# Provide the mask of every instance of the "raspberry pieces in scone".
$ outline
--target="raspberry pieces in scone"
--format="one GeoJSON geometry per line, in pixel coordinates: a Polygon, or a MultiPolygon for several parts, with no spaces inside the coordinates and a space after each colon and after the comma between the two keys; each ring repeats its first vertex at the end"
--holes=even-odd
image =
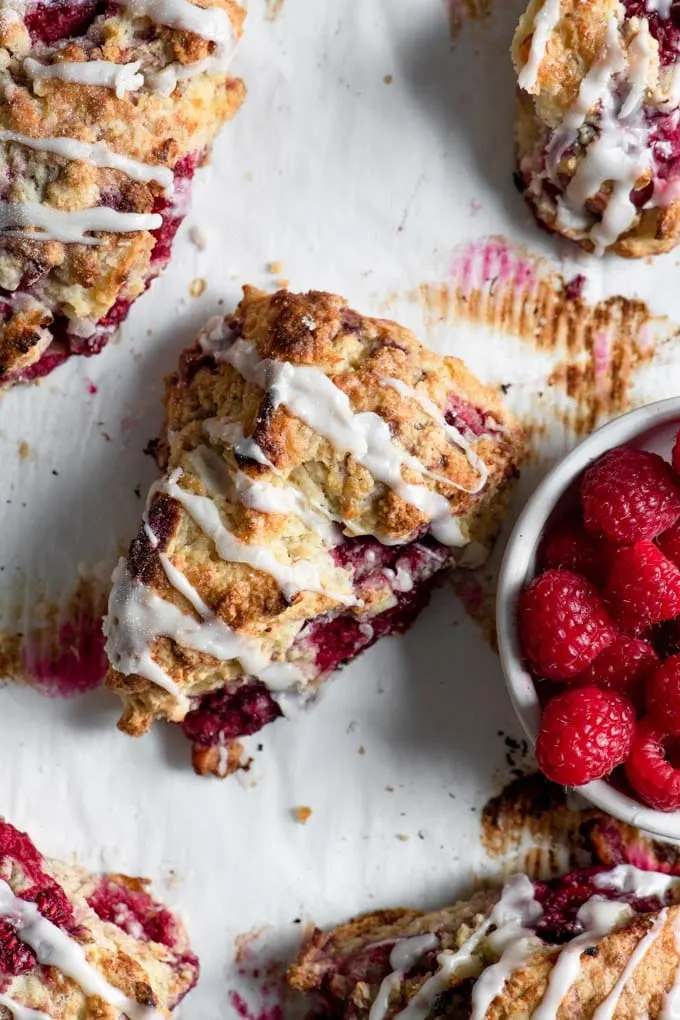
{"type": "Polygon", "coordinates": [[[0,109],[0,388],[44,375],[73,354],[91,355],[99,351],[127,314],[130,307],[169,262],[173,238],[188,207],[192,177],[207,155],[219,127],[235,114],[245,95],[242,83],[226,72],[243,23],[243,11],[235,0],[170,0],[161,4],[151,0],[76,0],[0,1],[0,83],[3,99],[0,109]]]}
{"type": "Polygon", "coordinates": [[[680,33],[676,5],[667,0],[586,0],[532,0],[515,36],[513,54],[519,85],[517,128],[518,169],[525,197],[542,224],[598,254],[608,250],[626,256],[641,257],[671,250],[680,240],[680,132],[678,125],[680,66],[680,33]]]}
{"type": "Polygon", "coordinates": [[[28,837],[0,818],[0,1012],[24,1020],[118,1020],[122,1016],[135,1020],[160,1020],[170,1016],[198,979],[198,962],[191,950],[182,924],[149,894],[147,881],[119,875],[93,875],[79,867],[44,859],[28,837]]]}
{"type": "Polygon", "coordinates": [[[437,574],[454,563],[479,562],[499,527],[507,485],[515,474],[524,436],[495,393],[479,384],[460,361],[427,351],[410,332],[393,323],[361,317],[338,296],[322,293],[266,295],[249,287],[234,317],[211,322],[183,357],[167,388],[165,430],[159,449],[165,476],[150,493],[142,528],[116,573],[106,625],[111,666],[108,683],[125,701],[121,728],[141,735],[158,716],[180,724],[193,744],[196,770],[223,775],[239,767],[243,751],[237,740],[280,716],[292,694],[307,699],[327,676],[385,635],[404,632],[425,604],[437,574]]]}

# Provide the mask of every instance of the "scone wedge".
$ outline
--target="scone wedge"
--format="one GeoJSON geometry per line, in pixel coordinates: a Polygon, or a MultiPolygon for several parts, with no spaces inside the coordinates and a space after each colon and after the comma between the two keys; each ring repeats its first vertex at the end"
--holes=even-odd
{"type": "Polygon", "coordinates": [[[110,664],[108,684],[125,702],[120,728],[136,736],[146,731],[156,717],[180,723],[193,745],[197,772],[227,775],[244,763],[238,738],[251,734],[286,711],[292,697],[307,699],[324,679],[384,635],[405,631],[426,602],[436,577],[452,563],[479,565],[499,528],[507,492],[523,450],[523,433],[495,392],[481,385],[460,361],[430,352],[396,323],[362,317],[337,296],[321,292],[265,294],[248,287],[234,316],[212,321],[181,357],[179,369],[167,383],[165,428],[158,451],[166,475],[152,488],[141,529],[115,576],[105,627],[110,664]]]}
{"type": "Polygon", "coordinates": [[[631,257],[643,257],[669,251],[680,241],[680,135],[678,128],[680,65],[680,32],[675,5],[666,0],[531,0],[514,39],[513,56],[519,83],[517,138],[519,178],[526,198],[541,224],[598,254],[608,251],[631,257]]]}
{"type": "Polygon", "coordinates": [[[0,179],[0,389],[45,375],[72,355],[95,355],[125,318],[131,306],[169,262],[174,236],[188,209],[193,175],[206,159],[219,128],[236,113],[244,97],[243,83],[227,74],[245,14],[235,0],[100,0],[0,0],[0,179]]]}
{"type": "Polygon", "coordinates": [[[45,859],[27,836],[0,818],[0,1015],[20,1020],[119,1020],[123,1015],[131,1020],[161,1020],[170,1016],[198,979],[198,962],[188,945],[187,935],[178,919],[150,895],[148,881],[115,874],[92,875],[83,868],[45,859]]]}
{"type": "Polygon", "coordinates": [[[680,949],[677,938],[680,921],[680,882],[667,876],[623,865],[613,869],[590,868],[551,882],[532,883],[526,875],[511,875],[502,890],[479,892],[470,901],[429,913],[408,910],[384,911],[361,917],[327,933],[316,931],[289,973],[289,983],[298,991],[315,994],[319,1014],[330,1020],[428,1020],[445,1017],[454,1020],[587,1020],[636,1020],[672,1017],[680,1002],[680,949]]]}

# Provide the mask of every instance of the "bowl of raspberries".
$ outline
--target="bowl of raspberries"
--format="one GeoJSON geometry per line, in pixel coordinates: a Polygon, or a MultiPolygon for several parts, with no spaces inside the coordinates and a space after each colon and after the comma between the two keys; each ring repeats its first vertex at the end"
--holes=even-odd
{"type": "Polygon", "coordinates": [[[501,661],[514,707],[535,748],[537,763],[549,780],[577,790],[603,810],[665,839],[680,840],[680,397],[644,406],[614,420],[591,435],[549,473],[527,502],[508,543],[498,585],[497,622],[501,661]]]}

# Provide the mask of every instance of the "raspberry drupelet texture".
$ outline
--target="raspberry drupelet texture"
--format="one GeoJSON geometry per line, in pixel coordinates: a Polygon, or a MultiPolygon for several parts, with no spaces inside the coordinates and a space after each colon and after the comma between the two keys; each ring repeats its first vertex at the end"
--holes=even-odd
{"type": "Polygon", "coordinates": [[[574,515],[562,519],[551,527],[542,542],[538,555],[538,562],[541,570],[554,569],[567,569],[585,577],[598,588],[605,582],[610,566],[613,549],[587,532],[580,515],[574,515]]]}
{"type": "Polygon", "coordinates": [[[615,619],[624,630],[637,631],[680,615],[680,569],[673,563],[650,541],[642,541],[633,546],[621,548],[614,557],[613,564],[604,592],[606,600],[615,619]]]}
{"type": "Polygon", "coordinates": [[[680,655],[676,655],[667,659],[654,670],[647,682],[646,703],[650,719],[662,732],[676,737],[680,737],[680,655]]]}
{"type": "Polygon", "coordinates": [[[617,634],[614,640],[591,664],[587,669],[568,682],[575,686],[593,686],[627,695],[636,706],[641,706],[644,702],[645,681],[660,661],[651,642],[624,634],[617,634]]]}
{"type": "Polygon", "coordinates": [[[669,464],[658,455],[647,451],[621,447],[608,452],[585,472],[581,485],[581,499],[586,529],[592,534],[619,544],[632,544],[644,539],[652,539],[676,523],[680,517],[680,488],[669,464]]]}
{"type": "Polygon", "coordinates": [[[553,698],[544,710],[536,746],[536,756],[540,768],[549,779],[566,786],[579,786],[604,777],[627,759],[635,731],[635,711],[629,700],[621,695],[593,687],[586,687],[568,691],[553,698]]]}
{"type": "Polygon", "coordinates": [[[535,672],[551,679],[567,679],[583,671],[615,638],[615,629],[602,599],[591,583],[572,572],[564,570],[549,570],[530,584],[521,595],[519,605],[519,628],[523,651],[535,672]]]}
{"type": "Polygon", "coordinates": [[[668,758],[668,754],[674,750],[673,739],[648,720],[639,724],[625,768],[627,778],[635,791],[646,804],[657,810],[668,812],[680,809],[680,769],[676,768],[668,758]]]}

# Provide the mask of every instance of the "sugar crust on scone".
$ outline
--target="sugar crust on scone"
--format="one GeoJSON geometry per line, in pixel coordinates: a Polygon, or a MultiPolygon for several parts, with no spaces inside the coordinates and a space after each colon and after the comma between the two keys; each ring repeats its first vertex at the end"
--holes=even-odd
{"type": "Polygon", "coordinates": [[[0,84],[4,96],[0,116],[0,161],[4,183],[0,195],[0,387],[45,374],[71,354],[95,354],[125,317],[130,305],[168,263],[173,236],[188,207],[191,177],[206,158],[220,125],[235,114],[244,97],[244,83],[227,75],[227,66],[241,31],[244,13],[235,0],[186,0],[95,3],[90,0],[68,0],[56,6],[39,0],[0,0],[0,84]]]}
{"type": "Polygon", "coordinates": [[[123,1013],[132,1020],[158,1020],[168,1016],[196,983],[199,968],[181,922],[151,896],[147,880],[112,874],[95,875],[78,866],[43,859],[27,835],[0,819],[0,1012],[26,1020],[117,1020],[123,1013]]]}
{"type": "Polygon", "coordinates": [[[289,973],[289,984],[298,991],[320,995],[323,1016],[337,1020],[424,1020],[435,1017],[467,1017],[473,1020],[573,1020],[589,1017],[635,1020],[669,1017],[680,999],[680,880],[623,865],[611,870],[593,867],[550,883],[531,883],[526,876],[511,876],[502,890],[478,892],[470,901],[429,913],[410,910],[381,911],[361,917],[327,933],[316,930],[289,973]]]}
{"type": "Polygon", "coordinates": [[[308,696],[329,673],[385,633],[403,630],[416,614],[437,574],[455,559],[477,561],[498,531],[508,481],[514,476],[524,441],[521,429],[504,408],[497,393],[481,385],[457,358],[444,358],[422,346],[409,331],[391,322],[366,318],[348,308],[343,298],[321,292],[265,294],[248,287],[234,316],[208,324],[167,384],[165,429],[158,451],[166,478],[152,489],[144,523],[116,577],[108,614],[109,686],[124,698],[123,730],[141,735],[157,717],[183,723],[193,743],[196,769],[224,775],[239,763],[234,720],[206,721],[210,739],[200,733],[200,698],[214,698],[225,688],[237,693],[245,735],[281,713],[281,696],[291,691],[308,696]],[[138,622],[143,616],[153,640],[141,647],[138,622]],[[152,593],[157,615],[155,625],[149,625],[147,600],[152,593]],[[225,658],[231,635],[234,639],[234,657],[225,658]]]}
{"type": "Polygon", "coordinates": [[[671,250],[680,240],[680,193],[677,170],[680,138],[677,127],[680,98],[680,34],[665,0],[653,5],[636,0],[532,0],[518,27],[513,44],[513,57],[519,80],[516,132],[519,174],[524,194],[539,220],[552,230],[599,254],[607,250],[629,257],[641,257],[671,250]]]}

